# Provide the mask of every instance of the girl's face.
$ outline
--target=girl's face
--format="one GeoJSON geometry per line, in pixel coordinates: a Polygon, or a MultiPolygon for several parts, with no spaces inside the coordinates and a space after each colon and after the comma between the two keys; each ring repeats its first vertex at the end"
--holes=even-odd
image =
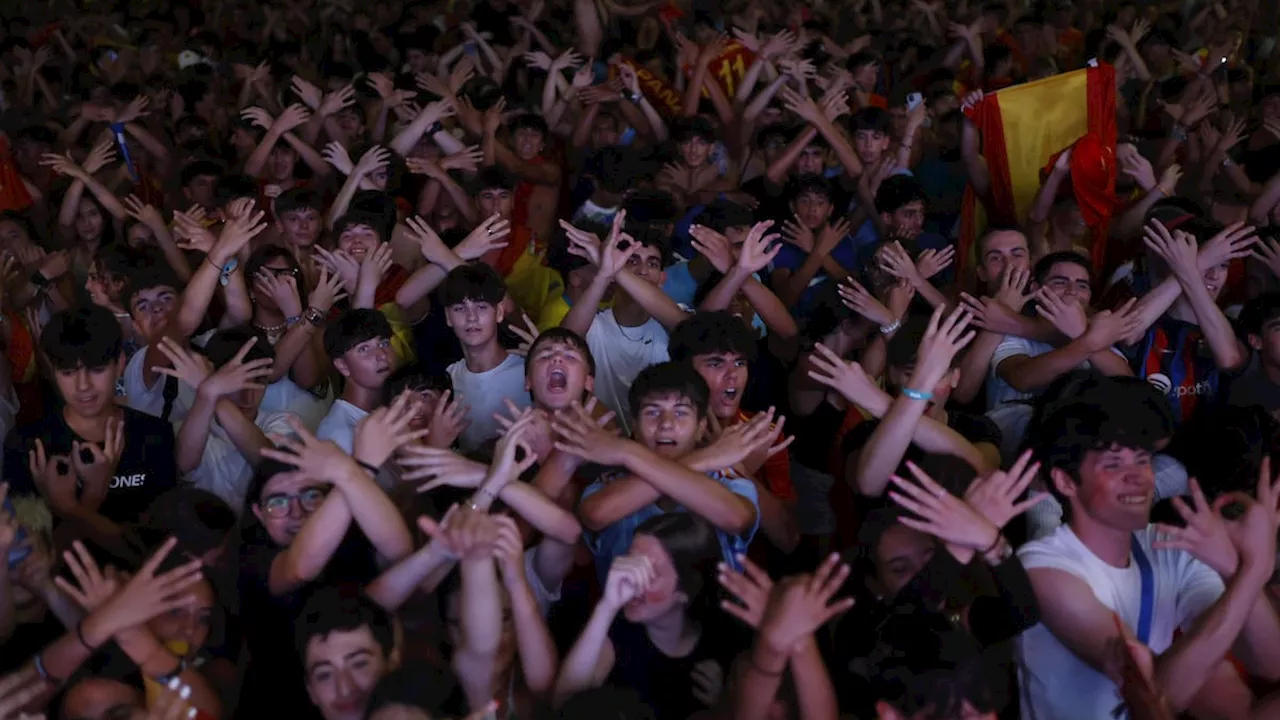
{"type": "Polygon", "coordinates": [[[120,295],[123,287],[123,281],[119,279],[113,279],[111,275],[104,272],[96,264],[90,268],[85,285],[86,290],[94,304],[101,307],[110,308],[119,308],[120,295]]]}
{"type": "Polygon", "coordinates": [[[75,229],[80,240],[84,242],[93,242],[101,239],[104,226],[104,218],[100,207],[94,202],[87,198],[82,198],[80,203],[75,222],[75,229]]]}
{"type": "Polygon", "coordinates": [[[652,536],[638,534],[634,538],[630,550],[630,555],[643,556],[650,560],[654,573],[653,581],[647,591],[630,602],[623,608],[623,613],[627,620],[638,623],[654,620],[688,604],[689,598],[678,587],[678,576],[671,557],[659,540],[652,536]]]}
{"type": "Polygon", "coordinates": [[[127,229],[126,238],[129,247],[138,248],[155,246],[156,242],[154,232],[144,224],[140,223],[134,223],[127,229]]]}
{"type": "Polygon", "coordinates": [[[875,579],[879,592],[886,598],[892,598],[915,577],[931,558],[935,550],[935,544],[931,536],[899,524],[895,524],[883,533],[874,553],[875,579]]]}
{"type": "Polygon", "coordinates": [[[147,623],[148,627],[162,643],[174,651],[189,656],[193,655],[203,647],[208,638],[214,605],[216,598],[212,585],[207,581],[201,581],[189,589],[188,594],[193,598],[192,602],[155,617],[147,623]]]}

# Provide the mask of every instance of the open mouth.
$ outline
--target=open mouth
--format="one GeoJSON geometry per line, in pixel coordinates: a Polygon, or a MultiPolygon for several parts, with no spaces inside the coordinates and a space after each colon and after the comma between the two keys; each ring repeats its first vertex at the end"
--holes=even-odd
{"type": "Polygon", "coordinates": [[[547,389],[552,392],[562,392],[567,389],[567,375],[563,370],[557,369],[553,369],[548,373],[547,389]]]}
{"type": "Polygon", "coordinates": [[[1151,492],[1146,493],[1125,495],[1118,496],[1119,502],[1123,505],[1127,506],[1140,507],[1149,505],[1151,498],[1151,492]]]}

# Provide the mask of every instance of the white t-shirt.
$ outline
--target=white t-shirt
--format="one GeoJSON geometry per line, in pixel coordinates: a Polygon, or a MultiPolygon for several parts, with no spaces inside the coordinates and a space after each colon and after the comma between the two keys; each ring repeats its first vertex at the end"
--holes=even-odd
{"type": "Polygon", "coordinates": [[[537,545],[524,551],[524,571],[533,595],[543,617],[546,618],[552,605],[560,599],[562,587],[545,588],[536,570],[536,557],[537,545]]]}
{"type": "Polygon", "coordinates": [[[643,326],[623,328],[618,325],[611,308],[598,312],[585,337],[595,362],[595,394],[608,408],[616,413],[616,422],[630,434],[632,417],[628,399],[629,388],[637,375],[649,366],[669,360],[667,331],[656,319],[650,318],[643,326]]]}
{"type": "MultiPolygon", "coordinates": [[[[200,465],[187,475],[187,479],[197,487],[208,491],[223,499],[239,515],[243,511],[245,494],[254,471],[247,459],[241,454],[220,424],[215,419],[211,426],[200,465]]],[[[266,435],[290,436],[294,432],[288,420],[294,416],[290,413],[269,413],[260,409],[255,420],[255,425],[266,435]]]]}
{"type": "Polygon", "coordinates": [[[326,380],[314,393],[299,386],[287,375],[267,386],[260,407],[261,412],[276,413],[291,413],[297,416],[304,427],[313,433],[329,411],[334,401],[333,384],[326,380]]]}
{"type": "Polygon", "coordinates": [[[466,368],[465,360],[460,360],[448,366],[447,371],[451,379],[455,396],[461,396],[470,409],[466,418],[471,422],[458,439],[463,452],[473,451],[485,442],[501,435],[501,427],[494,417],[495,412],[505,416],[509,414],[504,400],[510,399],[518,408],[528,407],[532,401],[525,387],[525,367],[524,358],[510,353],[500,365],[486,372],[474,373],[466,368]]]}
{"type": "MultiPolygon", "coordinates": [[[[148,347],[144,346],[136,351],[127,363],[122,376],[125,392],[126,407],[160,418],[164,408],[164,387],[170,376],[157,374],[153,383],[148,387],[143,376],[148,347]]],[[[174,379],[178,384],[178,392],[170,412],[169,420],[176,427],[180,426],[190,407],[194,404],[195,390],[184,382],[174,379]]]]}
{"type": "Polygon", "coordinates": [[[354,435],[357,424],[370,413],[343,399],[339,399],[334,402],[329,411],[320,422],[315,433],[318,439],[332,441],[349,454],[353,454],[354,435]]]}
{"type": "MultiPolygon", "coordinates": [[[[987,409],[990,410],[1006,403],[1031,399],[1037,396],[1038,392],[1019,392],[1011,386],[998,374],[997,369],[1002,362],[1008,358],[1023,355],[1030,357],[1036,357],[1052,351],[1055,347],[1047,343],[1006,334],[992,356],[987,384],[987,409]]],[[[1086,361],[1077,367],[1081,368],[1090,368],[1090,363],[1086,361]]],[[[1111,347],[1112,352],[1123,358],[1123,354],[1111,347]]]]}
{"type": "MultiPolygon", "coordinates": [[[[1021,716],[1024,720],[1097,720],[1111,717],[1112,710],[1121,702],[1116,686],[1103,674],[1095,670],[1069,650],[1041,623],[1025,631],[1018,639],[1021,716]]],[[[1154,598],[1148,647],[1157,655],[1171,646],[1175,629],[1188,627],[1224,593],[1224,583],[1218,574],[1182,550],[1152,550],[1157,534],[1153,525],[1135,534],[1152,567],[1154,598]]],[[[1086,548],[1066,524],[1044,538],[1027,543],[1017,552],[1026,570],[1045,568],[1065,571],[1086,581],[1100,602],[1117,613],[1123,622],[1136,634],[1141,610],[1142,582],[1138,562],[1131,560],[1127,568],[1116,568],[1104,562],[1086,548]]]]}

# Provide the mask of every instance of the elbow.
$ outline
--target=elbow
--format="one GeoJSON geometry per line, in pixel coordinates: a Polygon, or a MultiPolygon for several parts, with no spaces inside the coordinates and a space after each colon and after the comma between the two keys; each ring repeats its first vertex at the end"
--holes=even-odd
{"type": "Polygon", "coordinates": [[[754,505],[748,506],[745,502],[739,504],[737,508],[726,516],[721,527],[724,531],[737,536],[746,536],[757,524],[758,512],[754,505]]]}
{"type": "Polygon", "coordinates": [[[583,531],[583,525],[579,523],[577,519],[570,515],[565,513],[562,518],[556,525],[553,532],[547,534],[557,541],[566,545],[574,545],[582,535],[583,531]]]}
{"type": "Polygon", "coordinates": [[[594,533],[600,532],[607,528],[611,523],[599,503],[592,503],[588,500],[583,502],[579,509],[578,516],[581,528],[594,533]]]}

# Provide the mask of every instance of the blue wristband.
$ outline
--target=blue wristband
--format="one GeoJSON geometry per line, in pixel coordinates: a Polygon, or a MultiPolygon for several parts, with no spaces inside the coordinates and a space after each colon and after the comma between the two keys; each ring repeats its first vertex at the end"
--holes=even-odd
{"type": "Polygon", "coordinates": [[[902,390],[902,394],[911,399],[925,401],[931,400],[934,396],[932,392],[926,392],[904,387],[902,390]]]}

